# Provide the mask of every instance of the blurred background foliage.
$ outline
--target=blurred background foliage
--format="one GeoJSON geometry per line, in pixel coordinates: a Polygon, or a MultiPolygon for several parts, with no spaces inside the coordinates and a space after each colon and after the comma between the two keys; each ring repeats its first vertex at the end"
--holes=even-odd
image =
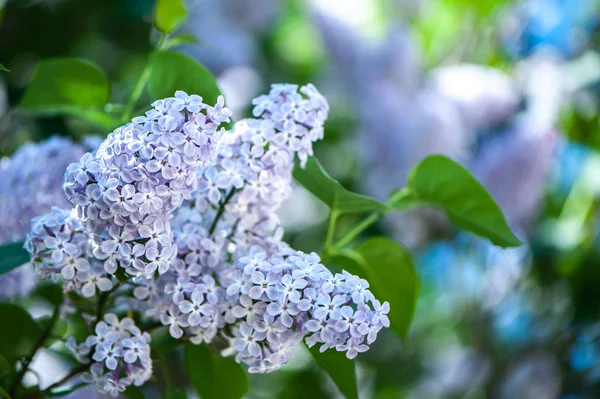
{"type": "MultiPolygon", "coordinates": [[[[457,233],[440,213],[422,211],[391,217],[369,230],[369,235],[387,231],[414,251],[422,284],[415,322],[405,343],[388,330],[356,363],[361,398],[600,398],[600,208],[600,113],[599,0],[188,0],[189,17],[178,32],[196,37],[199,43],[184,43],[176,49],[203,63],[215,75],[235,118],[248,117],[250,99],[267,91],[270,82],[315,83],[330,101],[331,111],[324,140],[315,149],[326,170],[348,188],[382,198],[403,185],[410,167],[427,155],[441,152],[468,167],[492,193],[526,246],[512,250],[501,250],[469,235],[457,233]]],[[[107,135],[106,129],[70,116],[34,116],[18,108],[36,63],[47,57],[70,56],[91,60],[108,74],[111,84],[111,103],[116,109],[126,102],[159,35],[152,27],[153,0],[0,0],[0,62],[12,72],[0,74],[0,156],[9,156],[24,143],[58,135],[80,140],[87,134],[107,135]]],[[[287,367],[270,375],[251,375],[249,398],[295,398],[340,396],[334,385],[305,352],[299,352],[287,367]]],[[[326,210],[300,187],[281,214],[292,246],[307,251],[319,249],[326,231],[326,210]]],[[[358,219],[346,215],[339,223],[348,230],[358,219]]]]}

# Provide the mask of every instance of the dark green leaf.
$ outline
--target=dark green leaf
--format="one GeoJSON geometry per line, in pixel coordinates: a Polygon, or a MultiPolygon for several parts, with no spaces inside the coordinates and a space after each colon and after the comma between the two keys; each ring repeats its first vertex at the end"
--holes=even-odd
{"type": "Polygon", "coordinates": [[[387,206],[373,198],[353,193],[347,190],[337,181],[331,178],[323,168],[315,157],[310,157],[304,169],[296,166],[293,173],[295,179],[304,187],[319,199],[331,208],[331,210],[340,213],[357,213],[374,211],[387,212],[387,206]]]}
{"type": "Polygon", "coordinates": [[[172,349],[179,346],[181,342],[170,335],[166,327],[161,327],[155,329],[151,331],[151,351],[158,353],[159,351],[163,352],[167,352],[172,349]]]}
{"type": "Polygon", "coordinates": [[[207,104],[215,104],[221,92],[214,77],[207,69],[191,58],[185,55],[174,52],[155,52],[151,58],[151,73],[148,85],[148,89],[152,99],[158,99],[168,97],[172,97],[177,90],[182,90],[189,94],[199,94],[207,104]]]}
{"type": "Polygon", "coordinates": [[[42,298],[54,306],[57,306],[62,303],[63,295],[63,291],[61,286],[57,284],[50,282],[43,282],[36,288],[32,295],[36,297],[42,298]]]}
{"type": "Polygon", "coordinates": [[[511,230],[500,208],[482,185],[462,166],[446,157],[438,155],[434,155],[426,158],[411,170],[406,187],[390,196],[389,205],[396,209],[402,210],[418,206],[437,206],[442,208],[453,222],[474,233],[489,239],[494,244],[503,247],[516,247],[522,244],[511,230]]]}
{"type": "Polygon", "coordinates": [[[243,397],[246,393],[248,389],[248,381],[246,373],[238,363],[236,363],[233,357],[223,357],[211,349],[206,345],[199,345],[187,344],[185,347],[185,358],[186,366],[191,382],[197,391],[198,395],[204,399],[238,399],[243,397]]]}
{"type": "Polygon", "coordinates": [[[187,18],[187,12],[183,0],[157,0],[154,15],[154,26],[160,31],[164,33],[170,33],[182,23],[187,18]]]}
{"type": "Polygon", "coordinates": [[[95,300],[88,298],[86,298],[74,292],[68,292],[66,295],[71,302],[79,309],[83,311],[88,313],[95,314],[97,308],[97,304],[95,300]]]}
{"type": "Polygon", "coordinates": [[[0,71],[6,72],[10,72],[10,70],[6,68],[3,64],[0,64],[0,71]]]}
{"type": "Polygon", "coordinates": [[[30,354],[41,334],[40,328],[27,311],[20,307],[12,304],[4,303],[0,303],[0,318],[3,328],[0,328],[0,353],[10,362],[30,354]]]}
{"type": "MultiPolygon", "coordinates": [[[[49,337],[45,340],[44,344],[45,348],[50,346],[59,340],[59,337],[65,337],[68,331],[68,324],[66,320],[61,319],[57,319],[52,327],[49,337]]],[[[35,320],[41,330],[45,331],[48,328],[49,324],[52,320],[52,316],[45,316],[35,320]]]]}
{"type": "Polygon", "coordinates": [[[23,109],[44,111],[76,106],[85,107],[102,107],[108,102],[110,95],[110,86],[108,78],[98,67],[91,62],[73,58],[56,58],[39,61],[28,87],[19,105],[23,109]]]}
{"type": "Polygon", "coordinates": [[[140,391],[140,389],[132,385],[131,385],[127,387],[127,388],[123,393],[124,396],[133,399],[143,399],[145,398],[144,394],[140,391]]]}
{"type": "Polygon", "coordinates": [[[161,399],[187,399],[187,394],[184,388],[171,388],[166,391],[161,397],[161,399]]]}
{"type": "Polygon", "coordinates": [[[418,277],[409,252],[396,242],[387,238],[379,237],[368,240],[355,251],[351,250],[340,251],[333,257],[333,261],[351,273],[356,274],[368,280],[371,290],[377,299],[381,301],[388,301],[390,305],[389,317],[392,329],[397,332],[400,337],[405,338],[413,319],[419,288],[418,277]]]}
{"type": "Polygon", "coordinates": [[[353,361],[348,359],[343,352],[339,352],[334,349],[325,350],[322,354],[319,350],[316,345],[311,348],[309,348],[311,355],[319,366],[326,371],[335,383],[342,394],[349,399],[358,399],[357,383],[353,361]]]}
{"type": "Polygon", "coordinates": [[[5,244],[0,246],[0,274],[8,272],[30,261],[30,255],[23,247],[23,242],[12,242],[14,243],[5,244]]]}
{"type": "Polygon", "coordinates": [[[4,356],[0,355],[0,378],[12,373],[12,366],[4,356]]]}

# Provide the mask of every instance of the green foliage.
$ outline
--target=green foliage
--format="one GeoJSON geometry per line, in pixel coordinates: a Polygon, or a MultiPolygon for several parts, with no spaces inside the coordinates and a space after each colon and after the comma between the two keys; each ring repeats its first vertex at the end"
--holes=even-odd
{"type": "Polygon", "coordinates": [[[408,178],[408,182],[405,188],[394,193],[390,198],[388,203],[395,209],[402,210],[419,206],[437,206],[443,209],[451,220],[463,228],[488,239],[494,244],[503,247],[516,247],[522,244],[511,230],[500,208],[484,187],[462,166],[446,157],[439,155],[434,155],[426,158],[412,169],[408,178]]]}
{"type": "Polygon", "coordinates": [[[20,108],[37,109],[45,109],[76,105],[81,106],[103,106],[108,102],[110,95],[110,86],[108,78],[96,65],[88,61],[72,58],[55,58],[40,61],[35,70],[29,85],[20,103],[20,108]]]}
{"type": "Polygon", "coordinates": [[[45,340],[44,344],[45,348],[50,346],[59,340],[58,336],[59,337],[63,337],[67,335],[68,329],[68,324],[66,320],[60,318],[55,320],[49,315],[35,320],[41,330],[45,331],[49,328],[52,322],[52,327],[49,333],[49,337],[45,340]]]}
{"type": "Polygon", "coordinates": [[[343,352],[339,352],[334,349],[327,350],[321,353],[316,345],[309,349],[312,356],[317,364],[328,373],[339,389],[342,394],[348,399],[358,399],[358,395],[356,377],[353,361],[347,358],[343,352]]]}
{"type": "Polygon", "coordinates": [[[157,0],[154,15],[154,26],[160,31],[164,33],[169,33],[176,29],[180,24],[184,22],[187,17],[187,12],[183,0],[157,0]]]}
{"type": "Polygon", "coordinates": [[[189,344],[185,346],[185,357],[186,367],[191,381],[198,393],[198,395],[204,399],[238,399],[244,396],[248,390],[248,381],[246,373],[238,363],[231,357],[223,357],[218,353],[212,350],[206,345],[197,345],[189,344]]]}
{"type": "Polygon", "coordinates": [[[215,104],[221,92],[214,77],[207,69],[191,58],[185,55],[174,52],[164,52],[160,51],[153,54],[150,61],[151,73],[148,84],[148,89],[152,99],[156,99],[168,97],[172,97],[177,90],[182,90],[190,94],[199,94],[207,104],[215,104]]]}
{"type": "Polygon", "coordinates": [[[3,395],[8,397],[8,394],[2,390],[2,387],[7,387],[10,380],[11,380],[14,370],[13,366],[10,363],[4,356],[0,355],[0,399],[3,395]]]}
{"type": "Polygon", "coordinates": [[[0,63],[0,71],[5,72],[10,72],[10,70],[6,68],[3,64],[0,63]]]}
{"type": "Polygon", "coordinates": [[[187,399],[187,395],[186,391],[182,388],[171,388],[166,391],[161,397],[161,399],[187,399]]]}
{"type": "Polygon", "coordinates": [[[200,44],[201,42],[197,37],[192,35],[187,34],[183,34],[172,38],[167,39],[162,46],[162,49],[165,50],[185,44],[200,44]]]}
{"type": "Polygon", "coordinates": [[[23,242],[12,242],[14,243],[5,244],[0,246],[0,275],[8,272],[30,261],[30,256],[28,252],[23,248],[23,242]]]}
{"type": "Polygon", "coordinates": [[[77,383],[79,384],[74,384],[61,389],[52,391],[47,393],[44,393],[44,396],[49,397],[61,397],[66,396],[71,394],[77,390],[84,387],[88,385],[87,383],[77,383]]]}
{"type": "Polygon", "coordinates": [[[9,362],[13,362],[18,359],[29,355],[35,346],[42,333],[39,326],[32,318],[29,313],[22,308],[12,304],[4,303],[0,303],[0,317],[3,326],[0,330],[0,354],[6,358],[9,362]]]}
{"type": "Polygon", "coordinates": [[[144,399],[144,394],[140,391],[141,390],[133,385],[131,385],[127,387],[127,388],[123,393],[124,396],[133,399],[144,399]]]}
{"type": "Polygon", "coordinates": [[[32,295],[36,297],[43,299],[53,306],[57,306],[62,303],[63,295],[63,291],[61,286],[57,284],[49,282],[43,282],[36,288],[32,295]]]}
{"type": "Polygon", "coordinates": [[[384,237],[376,237],[365,242],[356,250],[343,250],[335,253],[332,261],[350,272],[364,278],[369,282],[371,291],[379,301],[388,301],[390,305],[389,317],[392,329],[401,337],[405,338],[412,322],[419,290],[418,276],[409,252],[395,241],[384,237]]]}
{"type": "Polygon", "coordinates": [[[387,206],[373,198],[366,196],[353,193],[347,190],[337,181],[331,178],[323,168],[315,157],[310,157],[305,168],[295,167],[293,174],[295,179],[304,187],[319,199],[331,208],[332,212],[343,213],[357,213],[374,211],[387,212],[387,206]]]}
{"type": "Polygon", "coordinates": [[[4,356],[0,355],[0,378],[2,378],[8,375],[12,372],[12,368],[10,364],[6,358],[4,356]]]}
{"type": "Polygon", "coordinates": [[[73,58],[53,58],[40,61],[36,67],[28,87],[19,105],[18,111],[42,115],[72,115],[104,127],[114,126],[115,121],[101,109],[109,102],[110,94],[110,82],[102,70],[89,61],[73,58]]]}

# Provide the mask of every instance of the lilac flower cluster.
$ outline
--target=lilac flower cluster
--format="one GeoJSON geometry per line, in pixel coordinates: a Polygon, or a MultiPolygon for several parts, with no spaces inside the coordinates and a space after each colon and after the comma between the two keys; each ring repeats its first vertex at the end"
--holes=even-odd
{"type": "MultiPolygon", "coordinates": [[[[0,243],[6,243],[23,240],[30,227],[31,219],[51,210],[52,206],[69,206],[60,188],[66,166],[81,157],[86,151],[87,143],[79,144],[74,143],[68,139],[56,136],[39,143],[27,143],[17,150],[11,158],[6,157],[0,160],[0,172],[3,176],[0,180],[0,243]]],[[[32,266],[27,264],[0,276],[0,299],[9,299],[26,296],[36,285],[37,278],[32,266]]],[[[87,137],[86,142],[92,141],[92,137],[87,137]]]]}
{"type": "Polygon", "coordinates": [[[223,107],[223,98],[213,107],[204,104],[201,97],[178,91],[174,97],[156,101],[145,116],[134,118],[133,122],[115,130],[102,144],[95,155],[85,154],[79,163],[70,165],[65,176],[64,189],[68,199],[77,209],[84,222],[84,227],[93,237],[93,252],[95,257],[104,261],[104,268],[107,273],[114,273],[120,264],[130,275],[150,278],[157,270],[162,275],[177,254],[168,220],[172,212],[198,188],[195,173],[200,167],[214,158],[223,132],[218,130],[220,124],[229,121],[230,111],[223,107]]]}
{"type": "MultiPolygon", "coordinates": [[[[323,137],[323,126],[329,110],[327,102],[314,86],[273,85],[271,92],[254,100],[256,119],[239,120],[231,131],[217,130],[220,123],[228,121],[229,112],[220,98],[215,108],[204,105],[199,97],[177,92],[175,97],[155,102],[154,109],[113,132],[94,154],[85,154],[79,163],[70,165],[65,176],[64,191],[75,207],[72,212],[57,209],[34,220],[26,245],[42,275],[61,276],[67,290],[80,290],[84,296],[93,296],[96,288],[101,291],[118,289],[116,276],[119,269],[132,279],[127,283],[134,286],[133,297],[126,288],[116,300],[116,306],[125,305],[166,326],[174,338],[187,337],[192,343],[211,342],[217,338],[230,344],[222,353],[235,355],[237,361],[248,365],[251,372],[267,372],[277,369],[288,361],[295,346],[304,339],[309,346],[319,344],[322,351],[331,348],[345,352],[350,359],[367,350],[381,329],[388,326],[389,303],[379,303],[368,289],[368,282],[345,272],[333,274],[321,263],[318,255],[296,251],[282,241],[283,232],[276,214],[282,202],[290,196],[294,160],[297,155],[302,167],[312,152],[312,144],[323,137]]],[[[105,347],[97,347],[93,358],[112,370],[128,362],[119,345],[126,345],[118,340],[105,347]]],[[[101,390],[118,394],[120,387],[104,385],[101,390]]],[[[103,370],[94,364],[95,377],[104,379],[103,370]]],[[[97,335],[107,332],[105,324],[98,323],[97,335]]]]}
{"type": "Polygon", "coordinates": [[[65,291],[72,291],[79,290],[84,297],[91,297],[95,295],[97,289],[106,292],[113,288],[113,277],[104,270],[102,263],[93,257],[92,241],[90,235],[84,230],[82,222],[74,213],[55,207],[51,212],[33,219],[31,225],[31,231],[27,236],[25,247],[32,254],[32,262],[42,278],[51,277],[55,282],[60,275],[64,282],[65,291]]]}
{"type": "Polygon", "coordinates": [[[249,372],[267,372],[277,369],[288,361],[294,347],[305,338],[308,345],[321,344],[321,351],[332,347],[345,352],[350,359],[368,349],[382,327],[390,325],[387,316],[389,305],[378,303],[368,289],[368,282],[346,273],[333,275],[321,262],[316,254],[307,254],[294,250],[281,241],[282,230],[274,213],[289,195],[294,157],[297,153],[303,165],[312,151],[312,143],[322,137],[329,105],[312,85],[299,89],[293,85],[274,85],[270,93],[254,100],[254,114],[262,119],[248,119],[236,123],[234,130],[225,135],[221,149],[215,163],[198,172],[198,190],[193,198],[176,211],[173,223],[178,256],[169,272],[157,280],[141,282],[135,293],[148,316],[156,317],[158,310],[161,322],[168,326],[172,336],[179,338],[185,334],[193,343],[210,342],[218,336],[227,340],[231,346],[223,352],[236,355],[237,361],[249,365],[249,372]]]}
{"type": "Polygon", "coordinates": [[[227,295],[226,302],[234,305],[230,311],[236,322],[230,342],[238,360],[250,366],[249,372],[267,372],[277,369],[288,361],[294,346],[304,338],[309,346],[321,343],[320,351],[332,348],[346,352],[347,357],[351,359],[361,352],[366,351],[382,328],[390,325],[386,315],[389,310],[389,304],[380,305],[368,289],[368,282],[346,272],[334,275],[320,263],[320,258],[314,253],[307,255],[281,244],[272,256],[254,250],[247,256],[241,258],[222,278],[227,295]]]}
{"type": "Polygon", "coordinates": [[[84,343],[78,344],[72,336],[68,341],[66,346],[81,363],[88,363],[90,354],[93,361],[89,371],[82,376],[84,382],[95,385],[100,393],[105,393],[115,397],[121,393],[130,385],[141,386],[152,376],[152,361],[150,355],[150,336],[147,332],[143,332],[137,327],[132,319],[126,318],[119,319],[115,314],[109,313],[104,316],[104,320],[97,323],[94,330],[95,334],[88,336],[84,343]]]}

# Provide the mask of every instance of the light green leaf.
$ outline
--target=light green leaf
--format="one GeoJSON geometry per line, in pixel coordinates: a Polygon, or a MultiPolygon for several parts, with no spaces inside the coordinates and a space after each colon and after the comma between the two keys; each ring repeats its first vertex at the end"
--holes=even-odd
{"type": "Polygon", "coordinates": [[[70,386],[56,390],[50,391],[52,392],[45,393],[45,396],[50,397],[60,397],[69,395],[74,392],[88,385],[87,383],[77,383],[79,384],[74,384],[70,386]]]}
{"type": "Polygon", "coordinates": [[[16,108],[15,111],[20,114],[27,115],[42,116],[42,117],[62,115],[84,120],[105,130],[112,130],[120,124],[119,120],[103,111],[102,109],[85,106],[75,105],[63,105],[61,106],[54,106],[35,108],[16,108]]]}
{"type": "Polygon", "coordinates": [[[148,84],[148,88],[150,95],[153,100],[167,97],[172,97],[177,90],[182,90],[189,94],[195,94],[200,95],[206,104],[215,104],[221,92],[213,75],[205,68],[194,60],[187,56],[176,52],[155,52],[151,58],[151,74],[148,84]]]}
{"type": "Polygon", "coordinates": [[[166,50],[175,47],[185,44],[200,44],[201,42],[197,37],[192,35],[187,34],[183,34],[176,37],[169,39],[167,39],[162,48],[162,49],[166,50]]]}
{"type": "Polygon", "coordinates": [[[0,246],[0,275],[8,272],[30,261],[30,255],[23,247],[24,242],[12,242],[14,243],[5,244],[0,246]]]}
{"type": "Polygon", "coordinates": [[[390,311],[388,315],[392,328],[400,337],[405,338],[413,319],[419,288],[418,276],[409,252],[396,242],[390,239],[378,236],[367,241],[356,250],[345,250],[336,252],[331,260],[349,272],[365,278],[370,283],[370,289],[376,298],[382,302],[386,301],[390,303],[390,311]]]}
{"type": "Polygon", "coordinates": [[[40,61],[36,67],[28,87],[19,105],[22,109],[43,111],[49,109],[71,106],[96,107],[102,107],[108,102],[110,95],[110,86],[108,78],[98,67],[89,61],[73,58],[54,58],[40,61]]]}
{"type": "Polygon", "coordinates": [[[6,72],[10,72],[10,70],[6,68],[3,64],[0,63],[0,71],[6,72]]]}
{"type": "Polygon", "coordinates": [[[187,17],[187,12],[183,0],[157,0],[154,15],[154,26],[160,31],[164,33],[170,33],[182,23],[187,17]]]}
{"type": "Polygon", "coordinates": [[[0,318],[4,327],[8,326],[11,328],[0,328],[0,353],[10,362],[26,356],[30,354],[41,334],[41,331],[38,325],[32,318],[29,313],[19,306],[7,303],[0,303],[0,318]]]}
{"type": "Polygon", "coordinates": [[[199,396],[205,399],[238,399],[243,397],[246,393],[248,389],[248,381],[246,373],[238,363],[231,357],[223,357],[209,348],[207,345],[199,345],[187,344],[185,347],[185,361],[189,377],[199,396]]]}
{"type": "Polygon", "coordinates": [[[343,352],[339,352],[334,349],[329,349],[321,353],[317,347],[317,344],[311,348],[309,348],[311,355],[319,366],[328,373],[342,394],[348,399],[358,399],[358,395],[356,377],[353,361],[347,358],[343,352]]]}
{"type": "Polygon", "coordinates": [[[489,239],[493,244],[503,247],[516,247],[522,244],[511,230],[500,208],[484,187],[462,166],[446,157],[439,155],[434,155],[426,158],[411,170],[406,187],[392,194],[388,202],[393,209],[402,210],[419,206],[437,206],[442,208],[453,222],[466,229],[476,234],[489,239]]]}
{"type": "Polygon", "coordinates": [[[315,157],[309,157],[305,169],[295,166],[293,174],[295,179],[304,187],[319,199],[331,208],[331,210],[340,213],[358,213],[374,211],[379,211],[384,213],[389,209],[386,205],[370,197],[353,193],[347,190],[337,181],[331,178],[323,168],[315,157]]]}

